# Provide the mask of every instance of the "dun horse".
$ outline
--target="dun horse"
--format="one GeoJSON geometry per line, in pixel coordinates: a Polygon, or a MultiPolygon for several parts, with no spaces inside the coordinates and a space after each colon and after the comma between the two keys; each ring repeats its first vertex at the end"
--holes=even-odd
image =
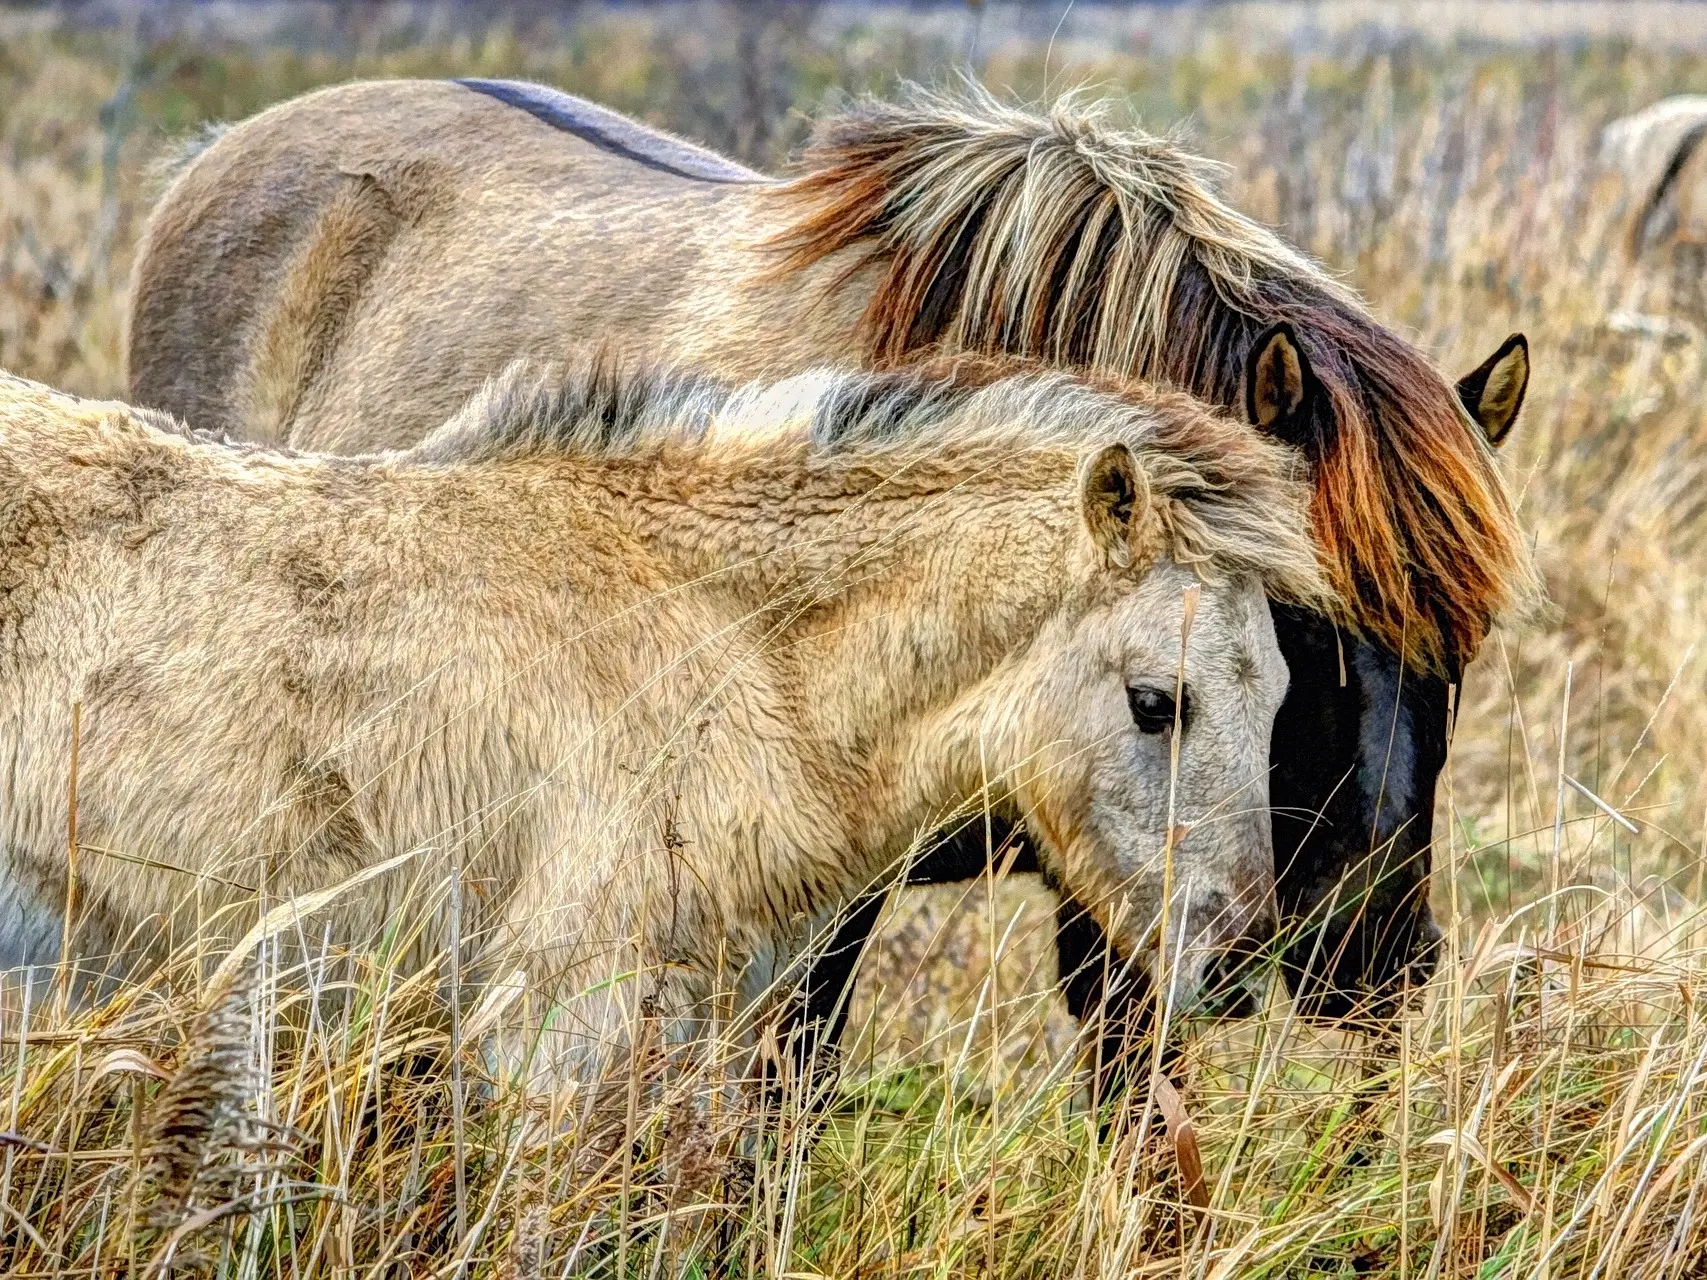
{"type": "Polygon", "coordinates": [[[1603,132],[1600,159],[1603,170],[1615,175],[1621,192],[1616,225],[1631,264],[1637,269],[1624,294],[1626,308],[1634,301],[1638,308],[1613,317],[1614,324],[1624,329],[1683,339],[1707,316],[1707,149],[1700,144],[1707,135],[1707,95],[1672,96],[1610,123],[1603,132]],[[1656,307],[1676,314],[1650,314],[1656,307]]]}
{"type": "Polygon", "coordinates": [[[694,378],[620,378],[601,365],[568,378],[512,370],[411,451],[352,459],[304,457],[194,437],[163,416],[0,379],[0,710],[12,754],[3,823],[9,874],[51,902],[67,894],[65,761],[81,705],[78,910],[88,948],[153,934],[163,946],[201,919],[248,922],[246,902],[318,890],[416,851],[340,909],[340,936],[373,938],[414,886],[442,884],[452,863],[493,888],[479,923],[487,956],[513,949],[549,990],[596,991],[589,1033],[620,1045],[621,1005],[639,998],[610,976],[646,969],[651,1007],[691,1030],[715,991],[739,990],[745,964],[797,949],[807,923],[880,882],[917,833],[985,800],[1027,828],[1044,862],[1132,955],[1153,957],[1158,919],[1171,919],[1182,992],[1218,948],[1273,926],[1266,744],[1287,681],[1264,594],[1319,604],[1323,590],[1291,456],[1178,394],[1125,398],[1053,375],[827,373],[734,392],[694,378]],[[1186,589],[1202,592],[1182,655],[1186,589]]]}
{"type": "Polygon", "coordinates": [[[1703,205],[1707,158],[1700,145],[1707,132],[1707,95],[1681,95],[1663,99],[1636,113],[1613,121],[1603,130],[1601,164],[1617,172],[1626,188],[1624,231],[1631,254],[1638,257],[1669,239],[1698,244],[1707,239],[1707,209],[1703,205]]]}
{"type": "MultiPolygon", "coordinates": [[[[1272,742],[1279,906],[1292,938],[1285,970],[1306,1011],[1378,1017],[1404,982],[1427,976],[1436,932],[1426,903],[1434,789],[1446,753],[1448,689],[1501,608],[1527,591],[1529,568],[1509,502],[1486,446],[1509,430],[1527,385],[1527,347],[1515,336],[1455,388],[1320,269],[1215,196],[1204,163],[1155,138],[1110,128],[1097,114],[1064,106],[1044,118],[976,96],[863,105],[821,123],[794,179],[779,183],[590,104],[535,85],[473,81],[367,83],[324,90],[264,112],[192,155],[153,216],[136,269],[128,355],[133,398],[251,440],[346,452],[413,443],[516,354],[550,357],[609,339],[741,377],[829,362],[892,366],[933,350],[1020,354],[1061,366],[1165,382],[1248,412],[1263,429],[1303,449],[1314,468],[1313,528],[1347,607],[1334,615],[1281,606],[1275,623],[1293,678],[1272,742]],[[1286,346],[1260,401],[1244,396],[1247,356],[1267,331],[1286,346]]],[[[1081,1016],[1098,1004],[1110,965],[1096,923],[1064,902],[1059,939],[1069,1003],[1081,1016]]],[[[852,918],[810,993],[820,1016],[830,1016],[877,905],[852,918]]],[[[917,879],[965,877],[984,865],[983,841],[945,848],[914,871],[917,879]]]]}

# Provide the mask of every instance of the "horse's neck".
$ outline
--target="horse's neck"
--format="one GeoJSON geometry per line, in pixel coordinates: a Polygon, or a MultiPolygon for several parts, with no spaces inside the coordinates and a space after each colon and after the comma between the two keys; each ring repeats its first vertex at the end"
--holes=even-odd
{"type": "MultiPolygon", "coordinates": [[[[1008,460],[1000,485],[980,467],[932,475],[925,464],[868,484],[815,460],[811,475],[752,465],[696,470],[694,464],[611,472],[611,513],[659,563],[660,577],[714,627],[718,653],[740,653],[726,674],[730,689],[749,688],[761,734],[743,749],[784,753],[769,774],[771,787],[802,788],[800,796],[765,794],[758,838],[773,845],[763,857],[776,879],[753,905],[828,903],[862,892],[920,827],[945,815],[978,789],[981,766],[998,773],[1014,763],[995,742],[984,755],[940,748],[969,721],[953,716],[989,677],[1074,602],[1078,522],[1069,458],[1042,461],[1008,460]],[[793,819],[796,812],[818,815],[810,824],[793,819]]],[[[728,876],[707,864],[707,882],[740,885],[752,866],[751,845],[720,851],[700,842],[701,856],[730,859],[728,876]]]]}
{"type": "Polygon", "coordinates": [[[862,249],[848,249],[786,276],[778,272],[778,254],[764,246],[764,238],[778,230],[772,211],[759,206],[757,192],[741,191],[726,210],[740,222],[737,233],[719,237],[704,246],[704,266],[693,272],[681,273],[684,284],[665,312],[667,318],[657,336],[675,360],[733,381],[766,380],[820,366],[846,366],[864,363],[870,340],[862,331],[865,314],[883,270],[881,263],[863,261],[862,249]]]}
{"type": "Polygon", "coordinates": [[[754,603],[748,618],[762,639],[755,646],[790,692],[789,704],[807,773],[836,798],[850,843],[878,858],[968,799],[982,786],[984,769],[1000,774],[1024,751],[1018,742],[988,742],[984,752],[966,748],[978,689],[1057,617],[1074,608],[1073,521],[1059,500],[999,501],[985,495],[944,500],[932,519],[868,529],[838,545],[819,544],[801,558],[811,566],[754,603]]]}

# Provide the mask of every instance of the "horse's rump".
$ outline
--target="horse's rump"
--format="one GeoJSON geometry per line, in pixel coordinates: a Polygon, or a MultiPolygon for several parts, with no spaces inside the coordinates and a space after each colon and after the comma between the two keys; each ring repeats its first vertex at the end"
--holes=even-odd
{"type": "Polygon", "coordinates": [[[692,219],[675,210],[661,220],[676,234],[624,233],[612,211],[627,200],[716,201],[759,178],[731,162],[553,90],[503,81],[356,83],[303,96],[235,126],[196,155],[151,215],[134,271],[128,353],[130,396],[204,426],[266,442],[351,451],[413,443],[518,354],[556,360],[573,352],[576,317],[615,313],[631,327],[669,301],[654,277],[629,288],[623,276],[662,256],[673,262],[692,256],[692,219]],[[538,229],[548,219],[606,224],[597,255],[567,260],[538,229]],[[344,390],[357,382],[388,401],[388,416],[350,407],[344,390]],[[337,416],[345,422],[336,439],[312,437],[312,423],[337,416]],[[391,429],[384,440],[353,438],[357,419],[391,429]]]}

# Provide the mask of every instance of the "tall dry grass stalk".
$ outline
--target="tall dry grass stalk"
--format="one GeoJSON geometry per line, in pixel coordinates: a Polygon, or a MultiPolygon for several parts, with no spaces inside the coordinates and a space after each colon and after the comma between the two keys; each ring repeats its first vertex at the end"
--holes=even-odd
{"type": "MultiPolygon", "coordinates": [[[[45,1275],[447,1276],[676,1275],[1686,1276],[1703,1271],[1707,943],[1698,908],[1707,876],[1706,501],[1707,300],[1701,262],[1685,252],[1637,269],[1617,234],[1628,192],[1595,163],[1598,131],[1612,117],[1707,82],[1694,11],[1665,5],[1336,6],[1330,14],[1263,4],[1192,12],[1077,6],[1064,18],[994,8],[977,16],[979,72],[1027,94],[1089,82],[1123,94],[1151,128],[1176,125],[1230,166],[1233,195],[1328,262],[1450,367],[1468,369],[1513,328],[1530,335],[1536,379],[1506,462],[1548,579],[1550,608],[1500,628],[1466,678],[1437,824],[1435,909],[1447,926],[1447,960],[1407,1018],[1379,1043],[1300,1025],[1278,994],[1260,1019],[1199,1037],[1185,1057],[1183,1104],[1202,1156],[1207,1211],[1187,1208],[1172,1124],[1147,1131],[1090,1116],[1077,1033],[1053,995],[1049,896],[1018,877],[896,899],[865,970],[839,1084],[817,1099],[788,1094],[758,1126],[753,1092],[730,1087],[736,1045],[685,1060],[655,1051],[584,1089],[544,1090],[524,1067],[546,993],[400,972],[383,949],[345,954],[310,926],[292,951],[264,941],[226,999],[200,1004],[207,966],[192,955],[68,1012],[53,999],[55,975],[13,976],[0,1006],[0,1274],[45,1275]]],[[[146,168],[170,138],[317,85],[358,75],[516,75],[545,79],[770,164],[832,93],[942,75],[971,48],[965,13],[867,11],[575,10],[519,4],[495,17],[452,6],[263,6],[78,30],[36,15],[0,17],[0,366],[84,393],[119,394],[124,279],[147,199],[146,168]]]]}
{"type": "MultiPolygon", "coordinates": [[[[1578,893],[1564,903],[1550,944],[1538,904],[1463,935],[1448,966],[1386,1042],[1305,1028],[1277,996],[1257,1019],[1196,1037],[1178,1074],[1185,1102],[1146,1132],[1141,1092],[1091,1114],[1077,1045],[1023,1045],[987,1032],[1037,1022],[1035,987],[990,985],[973,1016],[943,1030],[943,1054],[882,1048],[872,1011],[842,1083],[828,1099],[735,1084],[741,1045],[644,1050],[603,1079],[546,1089],[528,1065],[528,1037],[546,997],[507,978],[498,1000],[475,985],[479,1042],[461,1048],[468,1090],[458,1137],[446,990],[365,954],[309,949],[293,964],[267,960],[209,1007],[196,1007],[193,952],[92,1009],[23,1021],[28,988],[14,981],[2,1001],[11,1095],[0,1263],[7,1275],[688,1274],[1296,1275],[1300,1273],[1690,1275],[1707,1254],[1698,1188],[1707,1145],[1707,981],[1693,916],[1662,932],[1607,897],[1578,893]],[[1203,1166],[1201,1194],[1182,1180],[1181,1122],[1188,1119],[1203,1166]],[[468,1220],[459,1231],[455,1210],[459,1144],[468,1220]]],[[[997,919],[1005,947],[1027,926],[997,919]]]]}

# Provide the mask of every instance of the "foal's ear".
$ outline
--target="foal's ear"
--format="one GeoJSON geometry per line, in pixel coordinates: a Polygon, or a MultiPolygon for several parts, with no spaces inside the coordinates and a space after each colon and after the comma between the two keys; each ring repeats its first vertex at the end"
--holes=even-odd
{"type": "Polygon", "coordinates": [[[1292,445],[1303,442],[1320,388],[1291,324],[1280,321],[1258,336],[1248,357],[1245,374],[1244,401],[1248,421],[1263,432],[1292,445]]]}
{"type": "Polygon", "coordinates": [[[1126,445],[1117,443],[1106,447],[1093,457],[1084,470],[1081,494],[1082,512],[1091,540],[1107,562],[1114,567],[1127,568],[1132,564],[1136,536],[1148,512],[1150,501],[1148,481],[1126,445]]]}
{"type": "Polygon", "coordinates": [[[1512,333],[1500,346],[1494,354],[1456,384],[1457,394],[1470,416],[1483,430],[1490,444],[1497,448],[1502,444],[1515,422],[1524,400],[1530,371],[1528,343],[1523,333],[1512,333]]]}

